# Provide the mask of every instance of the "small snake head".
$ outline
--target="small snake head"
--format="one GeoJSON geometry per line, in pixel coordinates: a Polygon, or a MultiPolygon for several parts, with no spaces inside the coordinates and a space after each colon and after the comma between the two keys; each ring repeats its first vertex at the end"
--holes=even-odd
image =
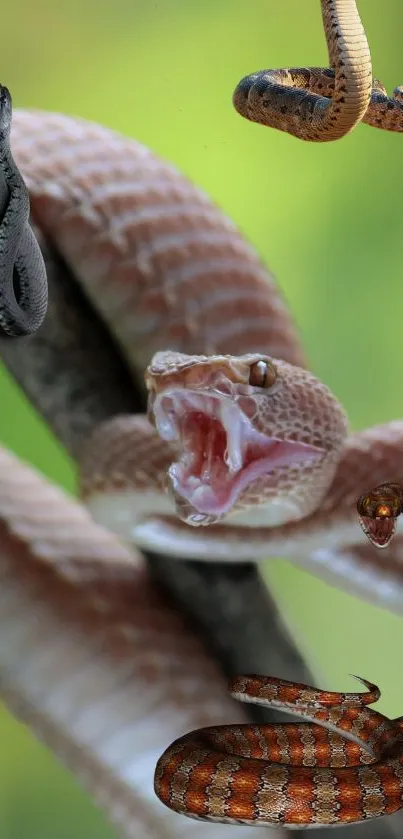
{"type": "Polygon", "coordinates": [[[264,355],[222,356],[187,356],[173,351],[155,354],[146,374],[146,381],[149,393],[149,416],[163,439],[176,446],[178,458],[169,468],[169,483],[175,499],[178,514],[183,521],[195,525],[214,523],[231,515],[235,524],[258,526],[276,525],[301,518],[314,510],[331,482],[347,430],[344,412],[331,392],[309,372],[264,355]]]}
{"type": "Polygon", "coordinates": [[[396,529],[396,521],[403,509],[403,487],[396,483],[384,483],[365,493],[359,497],[357,504],[357,510],[361,527],[371,543],[380,548],[387,547],[396,529]]]}

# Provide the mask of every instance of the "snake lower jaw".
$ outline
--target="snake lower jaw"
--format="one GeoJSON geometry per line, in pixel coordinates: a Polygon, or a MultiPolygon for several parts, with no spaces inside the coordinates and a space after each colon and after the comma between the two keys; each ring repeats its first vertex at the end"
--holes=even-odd
{"type": "MultiPolygon", "coordinates": [[[[306,444],[268,438],[265,447],[265,455],[244,465],[235,473],[228,469],[222,460],[217,471],[203,476],[188,473],[182,461],[171,464],[168,475],[176,504],[177,513],[182,520],[192,525],[213,524],[221,520],[234,511],[238,501],[242,497],[242,507],[248,507],[247,493],[250,487],[251,493],[250,506],[255,506],[256,502],[254,497],[253,484],[263,477],[266,486],[268,503],[276,497],[275,490],[278,479],[274,471],[287,466],[288,467],[314,460],[323,455],[322,451],[306,444]]],[[[283,524],[280,504],[278,511],[280,519],[272,524],[283,524]]]]}
{"type": "Polygon", "coordinates": [[[225,462],[225,458],[217,459],[213,469],[203,469],[203,461],[200,469],[200,460],[184,455],[181,460],[170,465],[168,475],[170,486],[175,502],[177,515],[185,522],[195,526],[212,524],[221,520],[235,511],[240,500],[242,509],[256,506],[254,487],[257,481],[264,481],[267,495],[267,506],[275,508],[276,514],[269,524],[277,525],[290,518],[289,505],[277,504],[276,489],[279,480],[278,470],[313,461],[323,456],[323,451],[307,444],[273,438],[266,438],[264,448],[260,445],[255,453],[253,444],[245,448],[242,464],[239,469],[233,470],[225,462]]]}
{"type": "Polygon", "coordinates": [[[384,517],[373,517],[358,515],[359,522],[363,531],[368,538],[370,542],[378,548],[387,548],[396,530],[397,518],[392,516],[384,517]]]}

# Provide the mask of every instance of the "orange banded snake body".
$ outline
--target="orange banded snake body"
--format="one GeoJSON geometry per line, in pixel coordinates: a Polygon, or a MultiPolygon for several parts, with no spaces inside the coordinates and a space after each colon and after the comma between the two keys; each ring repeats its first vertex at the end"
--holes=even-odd
{"type": "Polygon", "coordinates": [[[263,676],[244,676],[234,679],[230,686],[230,694],[240,701],[268,705],[302,717],[310,722],[267,725],[240,724],[216,726],[190,732],[172,743],[158,761],[155,774],[155,790],[160,799],[170,808],[189,817],[210,821],[296,828],[322,825],[339,826],[368,820],[398,811],[403,805],[403,716],[392,721],[369,707],[380,697],[378,687],[360,678],[367,689],[367,693],[340,693],[324,691],[306,685],[263,676]]]}
{"type": "MultiPolygon", "coordinates": [[[[116,417],[96,431],[89,442],[85,441],[80,458],[83,496],[94,518],[138,546],[182,557],[229,560],[285,554],[322,573],[326,573],[400,611],[402,607],[401,559],[384,551],[381,571],[357,525],[355,504],[363,483],[387,480],[390,461],[399,472],[398,459],[402,457],[403,423],[396,422],[348,437],[345,413],[327,387],[308,371],[290,315],[272,279],[252,249],[203,194],[145,148],[102,127],[61,115],[16,111],[12,132],[12,152],[29,188],[34,228],[61,254],[117,342],[136,382],[141,382],[146,366],[150,401],[149,415],[156,428],[144,417],[116,417]],[[168,471],[176,504],[165,491],[168,471]]],[[[13,477],[27,484],[20,529],[10,548],[11,588],[19,604],[25,576],[17,557],[22,541],[31,562],[46,562],[53,547],[39,534],[37,492],[27,473],[5,455],[3,519],[15,537],[14,506],[22,503],[17,491],[12,504],[7,486],[13,477]]],[[[8,697],[31,687],[25,673],[35,664],[35,649],[22,674],[15,652],[20,649],[18,610],[13,611],[14,642],[7,650],[8,697]]],[[[341,122],[323,115],[340,137],[380,103],[372,94],[368,66],[362,77],[368,81],[360,106],[338,110],[341,122]]],[[[71,527],[80,529],[82,557],[90,523],[79,515],[68,528],[56,497],[53,522],[61,522],[72,541],[71,527]]],[[[43,715],[59,712],[39,689],[26,714],[34,703],[38,729],[43,715]]],[[[157,651],[155,668],[141,667],[141,678],[158,683],[159,696],[168,683],[162,680],[157,651]]],[[[62,423],[60,416],[52,415],[36,393],[38,404],[55,429],[62,423]]],[[[355,3],[323,2],[323,9],[354,9],[355,3]]],[[[397,97],[386,111],[401,114],[397,97]]],[[[71,763],[80,771],[80,758],[75,750],[71,763]]],[[[101,612],[107,600],[105,593],[96,601],[101,612]]],[[[124,693],[122,736],[128,694],[124,693]]],[[[58,623],[54,611],[49,631],[58,623]]],[[[346,82],[354,75],[354,67],[349,67],[346,82]]],[[[76,695],[74,709],[80,708],[80,697],[76,695]]],[[[356,65],[361,68],[361,55],[356,53],[356,65]]],[[[46,646],[49,636],[36,641],[46,646]]],[[[392,550],[402,550],[396,539],[392,550]]],[[[112,684],[111,707],[115,710],[112,684]]]]}

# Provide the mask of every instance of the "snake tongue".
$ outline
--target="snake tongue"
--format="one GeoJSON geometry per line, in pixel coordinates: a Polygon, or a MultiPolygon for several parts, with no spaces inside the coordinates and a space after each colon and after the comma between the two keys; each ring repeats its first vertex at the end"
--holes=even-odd
{"type": "Polygon", "coordinates": [[[384,548],[388,546],[396,529],[397,519],[394,517],[376,517],[374,518],[360,515],[359,519],[362,529],[372,544],[380,548],[384,548]]]}

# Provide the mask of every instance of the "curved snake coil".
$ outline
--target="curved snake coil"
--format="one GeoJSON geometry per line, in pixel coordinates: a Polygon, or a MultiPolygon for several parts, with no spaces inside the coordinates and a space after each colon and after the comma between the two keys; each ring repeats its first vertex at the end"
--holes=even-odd
{"type": "Polygon", "coordinates": [[[47,281],[45,265],[39,245],[29,223],[29,200],[28,191],[11,153],[9,145],[12,113],[11,97],[7,88],[0,85],[0,174],[0,250],[0,329],[9,337],[17,337],[31,334],[39,329],[46,315],[48,299],[47,281]]]}
{"type": "Polygon", "coordinates": [[[305,67],[258,71],[243,78],[238,84],[233,96],[233,103],[237,111],[249,120],[284,131],[302,140],[320,142],[336,140],[346,135],[361,121],[378,128],[391,131],[403,131],[403,86],[396,87],[392,98],[388,97],[385,87],[380,81],[372,78],[371,56],[366,36],[358,11],[355,0],[321,0],[322,15],[329,53],[329,68],[305,67]]]}
{"type": "Polygon", "coordinates": [[[367,693],[341,693],[324,691],[305,685],[279,679],[254,675],[236,678],[230,685],[230,695],[241,701],[270,706],[306,718],[311,722],[267,725],[249,724],[221,725],[193,731],[172,743],[157,762],[154,784],[156,793],[163,803],[177,812],[196,819],[262,826],[304,827],[344,825],[364,821],[395,812],[403,807],[403,717],[391,720],[367,706],[379,700],[380,690],[372,683],[359,679],[368,689],[367,693]]]}

